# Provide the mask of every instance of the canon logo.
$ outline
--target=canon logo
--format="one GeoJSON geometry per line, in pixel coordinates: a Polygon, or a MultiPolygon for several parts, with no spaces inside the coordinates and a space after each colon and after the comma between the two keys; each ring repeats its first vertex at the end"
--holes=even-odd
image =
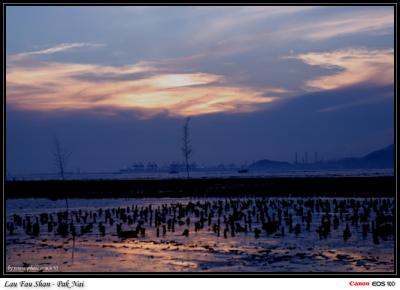
{"type": "Polygon", "coordinates": [[[349,284],[351,286],[368,286],[371,284],[368,282],[362,282],[350,281],[349,284]]]}

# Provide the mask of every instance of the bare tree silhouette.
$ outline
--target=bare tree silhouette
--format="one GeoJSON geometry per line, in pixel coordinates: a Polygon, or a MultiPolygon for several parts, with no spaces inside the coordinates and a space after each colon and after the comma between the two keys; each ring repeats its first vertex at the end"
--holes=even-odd
{"type": "Polygon", "coordinates": [[[184,124],[183,129],[182,148],[181,148],[185,163],[187,175],[187,178],[191,177],[190,176],[189,171],[189,164],[192,153],[193,153],[191,143],[189,132],[189,123],[191,119],[190,117],[187,117],[184,124]]]}
{"type": "MultiPolygon", "coordinates": [[[[66,151],[65,150],[61,145],[60,141],[59,140],[55,135],[54,140],[54,163],[57,170],[62,180],[65,180],[65,172],[67,163],[71,153],[66,151]]],[[[69,208],[68,200],[69,199],[65,198],[67,210],[68,212],[69,208]]]]}

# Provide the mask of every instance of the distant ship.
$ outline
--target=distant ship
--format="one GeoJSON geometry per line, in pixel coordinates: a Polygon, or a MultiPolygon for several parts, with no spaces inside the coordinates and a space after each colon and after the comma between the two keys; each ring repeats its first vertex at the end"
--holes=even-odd
{"type": "Polygon", "coordinates": [[[248,173],[249,170],[247,169],[241,169],[236,172],[240,173],[248,173]]]}
{"type": "Polygon", "coordinates": [[[175,170],[171,170],[170,169],[169,174],[178,174],[179,172],[175,170]]]}

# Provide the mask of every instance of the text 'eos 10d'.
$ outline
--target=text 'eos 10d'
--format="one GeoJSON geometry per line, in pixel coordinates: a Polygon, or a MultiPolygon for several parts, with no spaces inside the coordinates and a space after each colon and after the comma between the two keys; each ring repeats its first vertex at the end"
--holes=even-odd
{"type": "Polygon", "coordinates": [[[391,287],[395,287],[396,284],[395,281],[373,281],[372,284],[372,286],[377,287],[383,287],[387,286],[391,287]]]}
{"type": "Polygon", "coordinates": [[[57,283],[57,287],[62,288],[72,288],[77,287],[81,288],[85,287],[85,282],[83,281],[73,280],[75,281],[67,280],[65,281],[58,281],[57,283]]]}

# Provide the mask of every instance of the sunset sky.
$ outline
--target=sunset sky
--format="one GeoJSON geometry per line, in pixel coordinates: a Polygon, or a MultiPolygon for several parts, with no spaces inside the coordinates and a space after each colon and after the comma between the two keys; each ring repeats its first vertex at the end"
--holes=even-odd
{"type": "Polygon", "coordinates": [[[184,118],[192,116],[191,133],[194,153],[193,160],[201,164],[235,163],[242,164],[265,158],[293,162],[295,152],[317,152],[326,159],[361,155],[394,143],[394,76],[394,8],[390,6],[365,7],[314,6],[162,7],[84,7],[6,6],[6,143],[7,171],[12,174],[54,171],[52,160],[52,138],[56,135],[72,154],[68,165],[70,170],[97,171],[117,170],[136,161],[165,163],[181,161],[180,144],[184,118]]]}

